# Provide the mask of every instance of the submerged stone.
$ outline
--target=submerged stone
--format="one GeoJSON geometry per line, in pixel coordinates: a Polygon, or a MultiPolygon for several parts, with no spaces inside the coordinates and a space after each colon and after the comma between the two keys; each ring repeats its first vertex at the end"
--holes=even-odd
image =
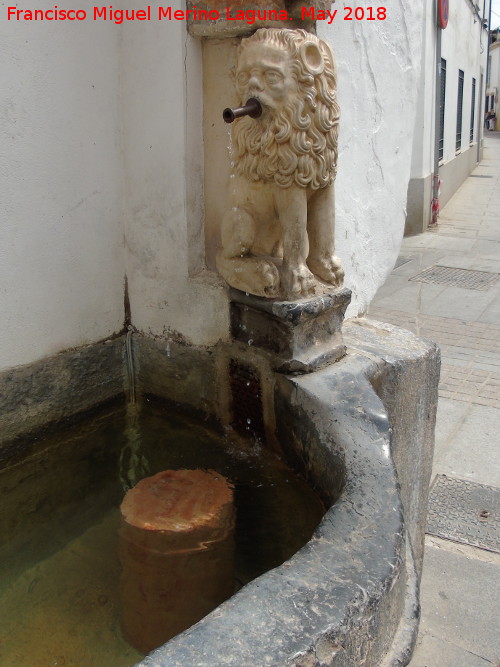
{"type": "Polygon", "coordinates": [[[121,506],[120,555],[122,566],[121,590],[122,602],[121,624],[125,638],[138,650],[147,653],[198,621],[232,594],[234,585],[234,533],[235,517],[232,488],[223,476],[213,471],[191,470],[162,471],[140,482],[126,494],[121,506]]]}

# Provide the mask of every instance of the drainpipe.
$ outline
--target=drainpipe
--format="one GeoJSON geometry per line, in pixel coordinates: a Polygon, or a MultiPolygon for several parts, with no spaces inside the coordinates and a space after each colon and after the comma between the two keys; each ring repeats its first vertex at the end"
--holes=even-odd
{"type": "MultiPolygon", "coordinates": [[[[490,0],[489,7],[488,25],[487,29],[488,41],[487,50],[486,73],[486,80],[485,91],[488,86],[490,75],[490,57],[491,37],[491,33],[490,29],[491,25],[491,10],[492,0],[490,0]]],[[[496,113],[496,103],[494,109],[496,113]]],[[[484,122],[483,125],[484,127],[484,122]]]]}
{"type": "Polygon", "coordinates": [[[483,92],[484,77],[484,73],[481,68],[480,80],[479,99],[479,107],[478,130],[477,153],[477,163],[479,163],[481,159],[481,147],[483,142],[484,132],[484,127],[485,123],[484,118],[483,106],[485,95],[486,86],[484,86],[484,90],[483,92]]]}
{"type": "Polygon", "coordinates": [[[439,157],[440,125],[441,103],[441,36],[442,30],[439,25],[438,16],[438,0],[435,0],[434,7],[435,25],[437,30],[436,43],[436,62],[435,91],[435,130],[434,153],[434,162],[432,188],[431,220],[429,226],[436,226],[439,212],[439,157]]]}
{"type": "MultiPolygon", "coordinates": [[[[486,82],[485,91],[488,86],[489,74],[489,60],[491,41],[491,33],[490,29],[491,25],[492,0],[490,0],[489,6],[489,10],[487,30],[488,39],[487,52],[486,76],[486,82]]],[[[483,18],[483,26],[484,24],[484,16],[483,18]]]]}

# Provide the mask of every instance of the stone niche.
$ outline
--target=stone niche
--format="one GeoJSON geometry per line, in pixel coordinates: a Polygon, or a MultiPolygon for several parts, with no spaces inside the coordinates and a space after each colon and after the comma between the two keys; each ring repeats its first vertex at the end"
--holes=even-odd
{"type": "Polygon", "coordinates": [[[216,269],[230,286],[256,296],[293,301],[319,296],[342,286],[344,274],[341,261],[335,254],[335,178],[337,169],[339,108],[336,91],[336,70],[333,52],[329,44],[303,29],[261,28],[250,37],[242,39],[237,51],[236,67],[233,79],[238,101],[237,109],[226,108],[223,113],[225,121],[232,123],[229,154],[231,172],[227,188],[227,201],[221,224],[220,246],[216,258],[216,269]]]}
{"type": "Polygon", "coordinates": [[[337,163],[337,137],[340,112],[337,100],[335,60],[330,45],[307,30],[266,27],[257,30],[250,37],[206,40],[204,46],[205,213],[206,261],[209,269],[216,269],[230,286],[259,297],[291,301],[319,296],[342,287],[344,275],[341,260],[335,256],[335,200],[334,185],[337,163]],[[229,130],[221,121],[221,100],[226,100],[225,120],[239,117],[229,130]],[[253,112],[241,113],[251,103],[253,112]]]}
{"type": "Polygon", "coordinates": [[[252,2],[245,0],[235,0],[228,2],[221,0],[215,0],[196,2],[187,1],[188,32],[193,36],[197,37],[222,39],[232,37],[248,35],[258,28],[266,27],[285,28],[303,28],[314,32],[315,25],[314,16],[317,11],[328,11],[334,3],[322,0],[313,0],[307,3],[294,0],[259,0],[252,2]],[[304,6],[309,11],[303,12],[304,6]]]}
{"type": "MultiPolygon", "coordinates": [[[[204,121],[203,125],[205,162],[204,191],[205,217],[205,260],[207,268],[211,271],[221,270],[221,262],[216,260],[221,248],[228,245],[228,239],[224,237],[224,221],[227,216],[227,206],[237,207],[239,202],[230,202],[231,175],[234,170],[234,142],[231,129],[222,119],[222,112],[225,107],[238,107],[247,93],[237,89],[235,76],[242,39],[256,32],[259,28],[284,29],[300,29],[296,39],[312,43],[296,50],[303,54],[311,53],[311,73],[314,68],[314,61],[318,52],[316,45],[322,41],[315,38],[315,23],[312,12],[325,11],[331,8],[331,3],[315,2],[307,4],[311,11],[306,18],[302,12],[303,3],[286,3],[281,0],[265,3],[250,4],[243,0],[228,4],[213,0],[209,2],[188,3],[188,29],[191,35],[202,38],[204,91],[203,96],[204,121]],[[309,32],[310,40],[305,38],[309,32]],[[238,15],[238,20],[231,20],[238,15]]],[[[314,294],[293,294],[293,290],[279,290],[265,286],[259,291],[247,290],[243,284],[232,286],[265,297],[299,298],[314,294]]],[[[313,246],[316,239],[318,245],[333,245],[320,231],[310,239],[313,246]]],[[[325,52],[319,59],[329,61],[331,67],[335,67],[328,45],[322,43],[325,52]]],[[[290,201],[288,208],[293,209],[296,205],[290,190],[280,192],[287,195],[290,201]]],[[[231,273],[232,267],[221,273],[226,281],[231,273]]],[[[256,200],[263,200],[267,195],[259,192],[256,200]]],[[[269,119],[263,118],[260,124],[264,128],[269,119]]],[[[340,274],[335,281],[337,287],[341,284],[340,274]]],[[[232,225],[226,222],[225,229],[231,229],[232,225]]],[[[326,206],[321,204],[313,208],[320,209],[326,206]]],[[[294,245],[295,239],[290,239],[290,245],[294,245]]],[[[245,252],[254,251],[250,246],[245,252]]],[[[329,193],[333,201],[333,189],[329,193]]],[[[333,209],[333,203],[325,205],[333,209]]],[[[231,240],[237,244],[237,238],[231,240]]],[[[239,182],[238,191],[242,188],[239,182]]]]}

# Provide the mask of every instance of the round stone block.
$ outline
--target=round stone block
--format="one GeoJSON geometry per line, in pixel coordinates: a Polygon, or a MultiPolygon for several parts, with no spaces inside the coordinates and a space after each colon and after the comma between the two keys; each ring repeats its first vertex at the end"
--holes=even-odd
{"type": "Polygon", "coordinates": [[[234,531],[235,517],[232,488],[223,476],[213,471],[191,470],[162,471],[140,482],[126,494],[121,506],[120,557],[122,566],[121,587],[122,612],[121,617],[122,631],[128,642],[141,652],[147,653],[194,624],[231,595],[234,588],[234,531]]]}

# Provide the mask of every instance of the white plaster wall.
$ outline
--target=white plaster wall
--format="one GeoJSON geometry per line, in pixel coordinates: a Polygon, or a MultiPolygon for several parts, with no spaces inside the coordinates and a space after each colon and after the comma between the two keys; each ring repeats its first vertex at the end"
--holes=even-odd
{"type": "MultiPolygon", "coordinates": [[[[167,338],[180,334],[194,344],[211,345],[228,335],[228,313],[227,298],[220,281],[204,273],[203,200],[202,65],[201,41],[188,37],[184,21],[153,22],[142,24],[135,23],[125,27],[120,58],[122,65],[122,99],[126,196],[127,272],[133,325],[146,333],[167,338]]],[[[177,0],[175,8],[182,8],[181,0],[177,0]]]]}
{"type": "Polygon", "coordinates": [[[496,42],[490,45],[490,60],[489,85],[487,85],[486,94],[489,95],[494,95],[494,110],[496,114],[496,121],[494,129],[498,131],[500,128],[499,107],[500,77],[500,42],[496,42]]]}
{"type": "MultiPolygon", "coordinates": [[[[378,289],[394,266],[403,236],[408,182],[410,175],[413,133],[418,85],[420,78],[420,60],[422,37],[423,0],[413,3],[386,3],[388,14],[387,21],[353,22],[337,20],[330,26],[318,24],[318,35],[331,43],[336,54],[338,73],[338,91],[341,108],[339,167],[336,184],[337,204],[337,252],[344,262],[346,273],[346,285],[353,290],[353,301],[347,313],[352,316],[364,312],[378,289]]],[[[334,7],[342,10],[343,4],[337,3],[334,7]]]]}
{"type": "Polygon", "coordinates": [[[496,98],[495,107],[497,111],[497,117],[498,115],[498,94],[500,90],[500,42],[494,42],[490,48],[490,69],[488,90],[495,94],[496,98]]]}
{"type": "MultiPolygon", "coordinates": [[[[111,26],[90,23],[25,22],[6,22],[4,5],[0,26],[0,278],[0,369],[21,365],[67,348],[98,340],[123,327],[123,248],[120,224],[120,183],[117,136],[117,31],[111,26]]],[[[31,8],[53,7],[53,3],[39,0],[31,8]]],[[[69,0],[64,7],[82,7],[74,0],[69,0]]]]}

